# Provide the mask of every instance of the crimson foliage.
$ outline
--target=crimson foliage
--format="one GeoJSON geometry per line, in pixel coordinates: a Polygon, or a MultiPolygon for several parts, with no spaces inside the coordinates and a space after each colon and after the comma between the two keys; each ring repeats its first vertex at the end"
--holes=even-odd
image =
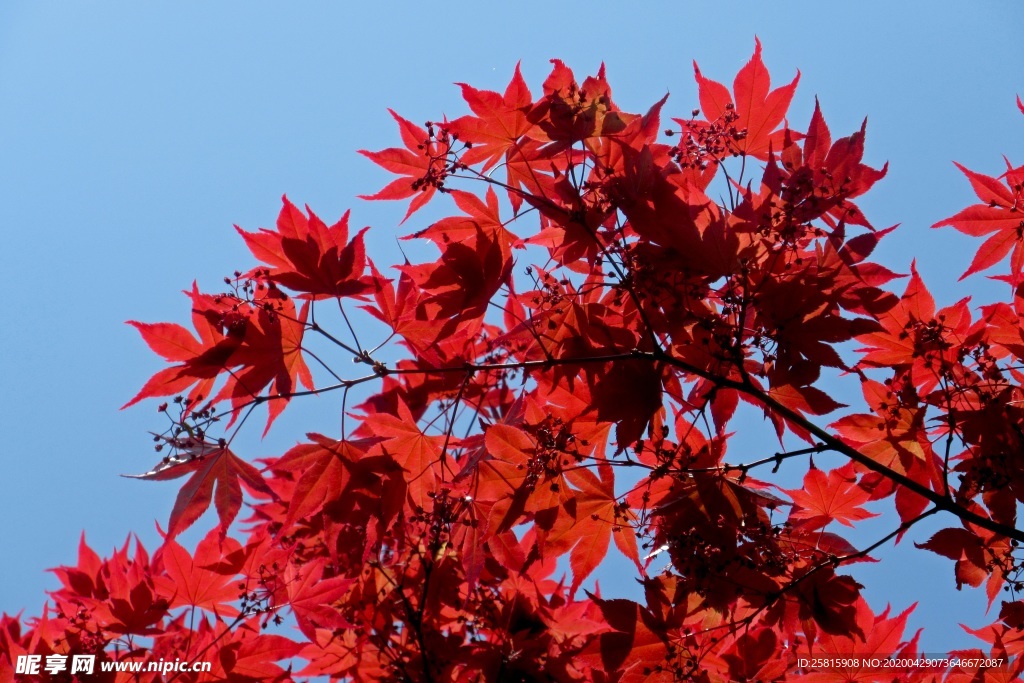
{"type": "MultiPolygon", "coordinates": [[[[284,681],[326,676],[335,681],[640,681],[874,680],[863,660],[837,668],[820,657],[918,656],[918,634],[905,634],[907,616],[869,608],[847,568],[933,514],[950,524],[918,547],[948,557],[956,585],[984,586],[990,605],[1006,590],[997,621],[975,632],[991,648],[961,654],[1002,659],[1000,665],[912,666],[886,672],[887,680],[1004,681],[1019,674],[1024,646],[1017,506],[1024,501],[1024,274],[1024,166],[993,177],[963,169],[980,202],[937,224],[985,238],[965,277],[1009,260],[1010,301],[971,309],[966,299],[939,310],[913,265],[902,294],[887,288],[899,275],[867,259],[891,229],[877,230],[854,202],[886,174],[863,163],[865,128],[834,141],[817,105],[806,132],[789,129],[786,117],[799,77],[773,90],[758,46],[729,89],[695,69],[700,107],[665,124],[662,99],[642,115],[618,109],[603,69],[581,82],[558,60],[536,96],[517,71],[503,94],[460,85],[471,114],[420,126],[393,112],[403,146],[362,154],[397,177],[368,200],[409,200],[406,222],[428,203],[458,210],[407,235],[437,249],[436,259],[379,270],[344,216],[332,226],[286,199],[275,228],[239,232],[258,264],[227,279],[224,294],[189,291],[194,332],[174,323],[131,323],[166,363],[128,404],[159,397],[170,427],[156,438],[163,458],[143,479],[183,479],[162,546],[150,555],[138,542],[102,559],[82,540],[77,564],[54,570],[61,583],[41,617],[0,621],[0,683],[21,655],[94,654],[101,661],[210,661],[207,673],[97,673],[81,680],[284,681]],[[231,449],[248,415],[267,406],[267,431],[290,402],[315,394],[338,396],[342,430],[334,435],[313,434],[283,455],[255,462],[231,449]],[[733,419],[741,401],[763,414],[783,446],[727,459],[731,433],[756,428],[733,419]],[[613,548],[634,566],[644,598],[603,597],[590,580],[613,548]],[[893,508],[892,532],[859,549],[839,533],[876,513],[893,508]],[[174,539],[212,506],[219,522],[191,553],[174,539]],[[859,382],[864,403],[847,411],[822,388],[823,373],[833,382],[859,382]],[[806,471],[800,490],[770,480],[782,465],[806,471]],[[235,523],[248,494],[249,517],[241,531],[235,523]]],[[[41,672],[40,679],[69,680],[69,672],[41,672]]]]}

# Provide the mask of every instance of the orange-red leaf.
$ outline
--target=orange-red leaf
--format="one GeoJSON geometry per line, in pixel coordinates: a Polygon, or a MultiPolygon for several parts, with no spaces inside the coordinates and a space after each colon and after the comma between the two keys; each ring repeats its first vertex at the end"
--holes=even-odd
{"type": "Polygon", "coordinates": [[[463,116],[451,122],[448,127],[460,140],[471,143],[472,147],[462,155],[462,162],[472,165],[484,161],[483,171],[488,171],[515,147],[518,140],[529,133],[534,125],[526,119],[533,102],[531,93],[521,75],[519,64],[503,95],[496,92],[479,90],[465,83],[459,83],[464,99],[476,116],[463,116]]]}
{"type": "Polygon", "coordinates": [[[827,475],[813,466],[805,476],[803,482],[803,489],[787,490],[797,507],[790,515],[790,520],[801,520],[801,526],[808,528],[824,527],[834,520],[848,527],[854,527],[853,522],[876,516],[860,507],[870,499],[870,494],[857,485],[856,477],[845,475],[838,469],[831,470],[827,475]]]}
{"type": "Polygon", "coordinates": [[[162,563],[166,574],[155,579],[156,588],[169,599],[169,607],[192,606],[206,610],[218,616],[236,616],[239,610],[230,603],[238,601],[239,593],[235,571],[219,566],[221,559],[240,549],[238,542],[231,538],[222,538],[217,529],[212,529],[197,546],[194,556],[172,539],[168,540],[156,556],[162,563]]]}
{"type": "Polygon", "coordinates": [[[755,39],[755,50],[751,59],[736,76],[733,86],[735,101],[724,86],[703,76],[698,66],[694,61],[695,77],[699,87],[699,97],[702,113],[709,122],[714,122],[724,116],[732,104],[738,117],[735,123],[736,128],[746,131],[746,136],[733,144],[735,150],[767,161],[769,149],[781,150],[783,146],[782,131],[775,131],[784,120],[800,77],[799,70],[791,83],[770,91],[770,76],[761,58],[761,42],[755,39]]]}
{"type": "Polygon", "coordinates": [[[398,416],[381,413],[368,415],[363,422],[375,436],[382,437],[381,441],[373,450],[390,456],[404,471],[409,486],[408,495],[413,503],[423,509],[430,509],[430,495],[434,491],[436,478],[441,473],[442,449],[447,440],[449,446],[453,446],[457,440],[453,437],[446,439],[445,435],[427,435],[419,427],[404,401],[398,399],[398,416]]]}
{"type": "Polygon", "coordinates": [[[286,574],[289,604],[294,614],[300,630],[308,639],[313,640],[317,628],[345,628],[351,626],[334,607],[334,603],[345,595],[355,580],[339,576],[324,578],[326,560],[320,559],[298,567],[290,563],[286,574]]]}

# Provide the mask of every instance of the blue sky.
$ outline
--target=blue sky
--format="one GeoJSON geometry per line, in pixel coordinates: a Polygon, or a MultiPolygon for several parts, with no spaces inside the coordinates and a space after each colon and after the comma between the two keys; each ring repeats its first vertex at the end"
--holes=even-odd
{"type": "MultiPolygon", "coordinates": [[[[705,75],[728,83],[751,53],[756,34],[776,83],[788,82],[799,67],[803,77],[791,110],[793,127],[806,127],[816,94],[835,138],[852,132],[869,116],[866,161],[876,167],[889,160],[890,173],[860,204],[876,225],[904,224],[877,255],[889,267],[906,272],[912,255],[941,303],[972,293],[979,304],[1004,293],[978,276],[955,286],[974,245],[952,231],[927,228],[973,201],[969,187],[950,162],[954,159],[975,170],[999,173],[1002,153],[1024,164],[1024,120],[1013,101],[1024,89],[1024,4],[1007,2],[851,3],[653,2],[637,5],[604,2],[386,3],[373,8],[330,2],[122,2],[60,3],[8,0],[0,5],[0,184],[4,314],[0,327],[0,451],[5,472],[0,482],[0,611],[38,613],[53,580],[44,569],[73,561],[80,531],[103,553],[136,531],[151,546],[174,501],[175,485],[123,480],[118,473],[146,471],[154,459],[147,431],[160,426],[152,406],[117,410],[159,366],[125,319],[186,321],[187,305],[179,292],[196,280],[214,290],[223,276],[252,263],[231,224],[251,229],[273,223],[283,193],[333,219],[352,206],[354,226],[373,225],[368,248],[390,255],[403,207],[363,203],[354,196],[378,190],[385,178],[355,150],[389,147],[398,140],[387,106],[416,121],[464,113],[454,81],[495,89],[503,87],[518,60],[535,93],[555,56],[585,75],[604,61],[619,105],[641,111],[669,91],[668,111],[682,115],[697,106],[691,61],[697,59],[705,75]]],[[[921,602],[910,625],[931,625],[922,642],[928,652],[972,644],[953,624],[983,622],[983,595],[953,590],[951,562],[915,551],[907,541],[882,563],[859,573],[875,608],[921,602]]],[[[307,410],[289,409],[268,439],[248,441],[246,456],[279,454],[311,427],[328,430],[338,407],[322,398],[307,410]]],[[[612,572],[600,579],[608,587],[617,581],[612,572]]]]}

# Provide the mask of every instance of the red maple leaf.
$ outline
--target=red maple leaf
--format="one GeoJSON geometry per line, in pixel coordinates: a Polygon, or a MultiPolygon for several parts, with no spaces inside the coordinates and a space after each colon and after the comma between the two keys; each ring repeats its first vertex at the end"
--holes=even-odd
{"type": "Polygon", "coordinates": [[[983,540],[966,528],[946,528],[935,533],[929,540],[922,544],[914,544],[918,547],[925,548],[956,561],[955,573],[958,590],[965,583],[974,587],[980,586],[988,576],[987,562],[983,540]]]}
{"type": "Polygon", "coordinates": [[[182,326],[171,323],[144,323],[133,321],[127,322],[138,330],[149,347],[166,360],[181,363],[160,371],[150,378],[143,387],[122,409],[131,406],[144,398],[166,396],[183,393],[191,388],[189,399],[190,404],[197,403],[200,397],[209,398],[219,373],[224,369],[225,363],[240,343],[237,335],[225,334],[213,316],[206,315],[210,298],[200,292],[194,282],[191,292],[186,292],[193,301],[192,318],[194,327],[199,334],[199,341],[182,326]]]}
{"type": "Polygon", "coordinates": [[[979,248],[972,262],[960,279],[993,266],[1012,251],[1010,270],[1015,283],[1024,269],[1024,178],[1024,166],[1013,168],[1008,165],[1008,170],[998,179],[972,171],[957,163],[957,167],[965,174],[981,203],[970,206],[950,217],[936,223],[932,227],[951,226],[963,233],[977,237],[991,235],[979,248]],[[1001,178],[1006,184],[1000,183],[1001,178]]]}
{"type": "Polygon", "coordinates": [[[432,132],[427,131],[389,109],[392,116],[398,123],[401,138],[406,148],[390,148],[376,152],[360,150],[362,154],[386,170],[404,177],[393,181],[373,195],[360,195],[360,198],[374,200],[398,200],[414,196],[402,222],[428,202],[442,185],[450,170],[448,164],[449,143],[445,140],[438,141],[432,132]]]}
{"type": "Polygon", "coordinates": [[[287,660],[296,655],[301,648],[300,644],[282,636],[265,632],[265,625],[261,625],[259,616],[254,616],[229,628],[229,623],[217,621],[211,626],[205,620],[200,622],[196,635],[199,642],[193,646],[204,652],[211,651],[217,656],[206,656],[212,665],[208,680],[245,682],[254,681],[275,681],[288,680],[288,671],[276,662],[287,660]]]}
{"type": "Polygon", "coordinates": [[[230,672],[226,680],[255,681],[288,680],[290,666],[288,671],[276,662],[284,660],[285,664],[301,650],[302,645],[280,635],[264,633],[256,635],[246,635],[240,628],[236,633],[237,643],[227,644],[221,648],[221,662],[226,660],[225,671],[230,672]]]}
{"type": "MultiPolygon", "coordinates": [[[[518,144],[534,127],[527,117],[533,104],[533,99],[517,64],[514,74],[503,95],[492,91],[479,90],[465,83],[459,83],[465,100],[475,115],[461,117],[450,122],[449,131],[460,139],[471,144],[471,148],[462,153],[461,162],[471,165],[483,162],[482,171],[486,172],[504,159],[506,163],[523,153],[518,144]]],[[[509,185],[513,184],[513,172],[508,168],[509,185]]]]}
{"type": "Polygon", "coordinates": [[[438,338],[439,328],[435,320],[428,318],[419,306],[423,297],[412,277],[408,272],[400,271],[397,289],[390,279],[382,277],[371,263],[372,274],[380,284],[374,295],[375,304],[360,307],[388,326],[407,343],[418,356],[431,347],[438,338]]]}
{"type": "Polygon", "coordinates": [[[357,296],[375,291],[375,279],[364,274],[367,262],[363,240],[366,227],[349,242],[348,235],[348,211],[336,223],[329,227],[307,206],[308,218],[284,196],[282,200],[284,205],[278,218],[276,230],[261,229],[253,234],[235,226],[254,256],[271,267],[268,276],[271,281],[302,294],[303,298],[316,299],[357,296]]]}
{"type": "Polygon", "coordinates": [[[967,298],[937,311],[933,297],[917,273],[916,262],[911,264],[911,279],[899,303],[877,317],[882,329],[857,336],[857,340],[865,345],[860,364],[869,367],[896,367],[909,369],[911,382],[923,393],[930,391],[937,384],[942,373],[959,363],[958,351],[975,343],[981,330],[978,326],[972,327],[967,298]]]}
{"type": "Polygon", "coordinates": [[[167,360],[182,362],[156,373],[124,407],[130,406],[144,398],[175,395],[189,390],[189,406],[194,410],[202,399],[209,399],[211,403],[230,398],[234,421],[238,409],[255,401],[263,389],[270,387],[269,415],[264,433],[283,410],[298,382],[308,389],[313,389],[313,381],[302,355],[302,341],[308,308],[304,306],[297,314],[292,301],[276,290],[265,291],[261,297],[251,302],[240,300],[230,295],[213,296],[199,292],[195,284],[189,293],[193,303],[193,323],[200,335],[200,342],[181,326],[169,323],[148,324],[130,321],[151,348],[167,360]],[[228,377],[216,396],[209,396],[221,374],[228,377]]]}
{"type": "Polygon", "coordinates": [[[498,163],[519,138],[529,133],[533,126],[527,119],[532,102],[532,95],[521,74],[518,63],[512,78],[503,94],[491,91],[479,90],[465,83],[459,83],[464,99],[476,116],[464,116],[450,122],[449,129],[462,140],[472,143],[473,147],[463,155],[463,161],[469,165],[485,161],[483,170],[488,170],[498,163]]]}
{"type": "Polygon", "coordinates": [[[483,315],[491,299],[503,285],[509,281],[512,265],[509,247],[505,236],[494,232],[493,227],[474,225],[475,235],[456,241],[442,241],[442,253],[438,262],[399,266],[401,271],[408,274],[425,296],[419,303],[425,307],[428,318],[433,319],[457,317],[461,319],[476,318],[483,315]]]}
{"type": "Polygon", "coordinates": [[[413,504],[425,509],[431,508],[430,497],[435,489],[435,483],[444,469],[449,476],[454,475],[449,466],[442,466],[442,459],[447,456],[441,450],[446,444],[452,448],[457,442],[457,438],[443,435],[429,435],[423,432],[403,400],[399,399],[397,416],[381,413],[368,415],[364,420],[364,426],[375,436],[382,438],[371,452],[387,454],[403,469],[409,486],[408,495],[413,504]]]}
{"type": "Polygon", "coordinates": [[[877,170],[862,163],[867,122],[866,118],[858,132],[834,142],[816,99],[815,109],[802,148],[794,141],[795,136],[790,132],[784,135],[780,158],[786,171],[785,188],[782,192],[789,202],[794,221],[807,223],[819,217],[834,228],[843,223],[871,227],[857,206],[850,200],[863,194],[886,175],[888,164],[877,170]]]}
{"type": "Polygon", "coordinates": [[[734,100],[724,85],[704,77],[694,61],[695,77],[699,87],[699,97],[702,114],[707,121],[712,123],[725,118],[728,112],[733,111],[738,116],[733,125],[746,134],[741,140],[730,143],[734,152],[752,155],[766,161],[770,149],[781,150],[783,146],[783,131],[775,131],[784,120],[800,77],[799,70],[791,83],[770,91],[770,76],[761,58],[761,42],[755,38],[755,50],[751,60],[738,72],[733,85],[734,100]]]}
{"type": "Polygon", "coordinates": [[[265,305],[254,315],[249,316],[242,343],[226,363],[239,368],[234,370],[217,398],[230,398],[233,409],[237,410],[253,401],[265,387],[269,391],[268,418],[264,431],[265,436],[276,417],[283,411],[298,383],[310,391],[314,387],[312,376],[303,358],[302,342],[308,310],[308,303],[297,314],[291,300],[285,300],[271,307],[265,305]]]}
{"type": "Polygon", "coordinates": [[[812,529],[823,527],[834,521],[849,527],[854,527],[853,522],[877,516],[877,514],[866,511],[861,506],[870,499],[870,494],[857,484],[856,476],[849,467],[833,469],[826,474],[812,465],[803,480],[803,489],[786,490],[797,506],[790,515],[790,520],[799,520],[802,527],[812,529]]]}
{"type": "Polygon", "coordinates": [[[924,548],[955,561],[954,573],[958,591],[964,583],[976,588],[985,582],[989,606],[994,602],[1007,578],[1004,561],[1012,551],[1010,541],[1003,537],[970,525],[971,528],[946,528],[937,532],[923,544],[914,544],[919,548],[924,548]]]}
{"type": "Polygon", "coordinates": [[[593,641],[580,657],[595,670],[620,675],[607,680],[619,680],[630,683],[668,683],[672,678],[671,672],[652,667],[651,662],[665,662],[667,651],[666,639],[662,636],[666,626],[649,611],[635,602],[623,599],[603,600],[595,596],[594,600],[611,629],[593,641]]]}
{"type": "Polygon", "coordinates": [[[904,472],[913,467],[914,461],[926,461],[932,449],[923,431],[925,410],[921,407],[903,402],[891,386],[872,381],[864,381],[861,388],[869,405],[875,410],[875,414],[855,414],[842,417],[831,425],[844,440],[854,445],[864,454],[897,471],[904,472]]]}
{"type": "Polygon", "coordinates": [[[492,187],[488,187],[483,203],[477,195],[455,189],[450,193],[457,206],[468,215],[443,218],[428,227],[405,238],[425,238],[431,240],[443,251],[450,242],[474,242],[480,234],[499,244],[504,252],[509,253],[512,246],[518,244],[519,240],[516,235],[507,229],[506,222],[501,221],[497,196],[492,187]]]}
{"type": "Polygon", "coordinates": [[[553,59],[551,72],[543,84],[544,97],[538,100],[527,118],[536,124],[540,136],[556,143],[550,151],[566,149],[575,142],[597,137],[620,133],[635,116],[621,111],[611,99],[611,89],[606,79],[605,68],[602,63],[597,74],[586,78],[582,84],[578,84],[572,71],[561,60],[553,59]]]}
{"type": "Polygon", "coordinates": [[[223,538],[217,529],[213,529],[199,543],[193,556],[171,538],[160,548],[154,559],[162,564],[165,574],[156,578],[154,582],[159,592],[169,600],[169,607],[192,606],[206,610],[216,615],[235,616],[240,612],[231,603],[239,599],[239,591],[236,578],[238,567],[226,567],[221,565],[222,558],[240,550],[240,544],[232,538],[223,538]]]}
{"type": "Polygon", "coordinates": [[[460,83],[464,99],[476,116],[464,116],[450,122],[449,129],[451,133],[467,143],[467,149],[462,152],[460,159],[463,164],[473,165],[483,162],[481,172],[487,172],[500,162],[504,163],[508,196],[514,211],[518,214],[525,192],[535,193],[538,186],[538,173],[535,162],[539,159],[540,142],[529,138],[535,125],[527,118],[533,106],[532,95],[523,80],[517,63],[515,72],[503,95],[495,92],[478,90],[469,85],[460,83]]]}
{"type": "Polygon", "coordinates": [[[51,569],[64,586],[52,594],[59,613],[78,614],[81,621],[78,627],[97,628],[107,633],[122,635],[128,634],[149,635],[160,633],[162,620],[168,613],[168,602],[154,585],[154,572],[148,553],[136,538],[134,556],[129,556],[130,538],[108,558],[102,560],[87,544],[83,533],[80,540],[77,566],[51,569]]]}
{"type": "Polygon", "coordinates": [[[301,676],[332,676],[339,680],[358,674],[368,680],[384,680],[391,672],[391,665],[382,656],[379,647],[375,645],[372,634],[350,630],[337,634],[333,629],[316,629],[315,635],[299,654],[310,663],[296,673],[301,676]]]}
{"type": "Polygon", "coordinates": [[[639,568],[641,565],[634,530],[630,523],[637,518],[625,505],[621,505],[614,491],[614,478],[611,465],[604,464],[598,468],[598,475],[585,468],[570,470],[566,475],[566,479],[579,489],[575,494],[576,523],[572,533],[581,539],[573,546],[570,556],[570,565],[574,574],[569,594],[574,594],[583,581],[599,566],[606,556],[610,540],[613,539],[619,550],[639,568]]]}
{"type": "Polygon", "coordinates": [[[168,538],[172,539],[193,524],[209,507],[213,501],[220,521],[219,530],[223,536],[241,508],[243,483],[249,490],[269,494],[270,489],[257,469],[220,444],[191,440],[175,444],[179,455],[175,458],[167,458],[151,471],[138,475],[124,475],[130,478],[161,481],[179,478],[187,474],[193,474],[179,491],[168,524],[168,538]]]}
{"type": "Polygon", "coordinates": [[[272,465],[272,470],[293,472],[298,479],[288,502],[288,513],[283,525],[289,527],[298,520],[307,519],[320,511],[331,502],[339,499],[353,478],[350,468],[365,454],[367,444],[351,441],[334,441],[318,434],[306,434],[314,443],[296,445],[272,465]]]}
{"type": "Polygon", "coordinates": [[[491,512],[491,527],[496,534],[510,529],[522,514],[531,514],[543,527],[543,531],[554,531],[558,537],[559,547],[569,550],[579,538],[571,534],[573,523],[572,515],[560,515],[560,508],[565,502],[575,506],[575,499],[559,464],[560,459],[535,442],[535,438],[522,429],[507,424],[493,424],[485,432],[485,445],[488,456],[480,461],[477,488],[474,494],[476,498],[495,502],[491,512]]]}
{"type": "Polygon", "coordinates": [[[326,560],[321,559],[298,568],[290,563],[286,575],[288,600],[302,634],[311,640],[315,637],[316,627],[333,628],[342,628],[350,626],[332,605],[348,592],[355,580],[340,576],[324,577],[326,560]]]}

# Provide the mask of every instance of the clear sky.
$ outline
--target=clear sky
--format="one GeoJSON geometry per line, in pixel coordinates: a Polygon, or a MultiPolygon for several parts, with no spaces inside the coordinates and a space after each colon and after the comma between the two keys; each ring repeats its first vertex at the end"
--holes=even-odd
{"type": "MultiPolygon", "coordinates": [[[[789,82],[798,67],[803,77],[791,110],[793,128],[806,127],[816,94],[835,138],[851,133],[869,116],[866,161],[876,167],[889,160],[891,173],[859,204],[877,227],[903,223],[878,256],[884,264],[906,273],[912,256],[942,304],[973,293],[977,304],[1003,294],[979,276],[955,286],[974,245],[952,231],[927,228],[972,202],[973,194],[950,160],[987,173],[1000,173],[1003,155],[1024,164],[1024,121],[1013,100],[1024,91],[1024,4],[1016,2],[624,2],[409,3],[274,2],[253,0],[58,3],[36,0],[0,2],[0,257],[3,267],[0,373],[0,611],[38,614],[53,579],[44,569],[73,561],[80,532],[103,554],[135,531],[150,546],[158,539],[153,521],[165,524],[178,486],[121,479],[119,473],[145,471],[155,461],[147,430],[161,426],[152,405],[117,410],[159,366],[125,319],[187,321],[187,303],[179,292],[195,279],[214,291],[223,276],[252,262],[230,225],[252,228],[273,223],[283,193],[332,220],[352,206],[355,226],[374,224],[368,246],[374,254],[391,253],[403,207],[365,203],[354,197],[377,190],[386,178],[355,150],[387,148],[398,140],[387,106],[416,121],[464,113],[455,81],[498,90],[519,60],[535,93],[552,57],[562,58],[583,76],[605,61],[618,104],[641,111],[670,91],[668,110],[682,116],[697,105],[691,61],[697,59],[705,75],[729,83],[760,37],[775,83],[789,82]]],[[[921,642],[927,652],[975,645],[954,623],[983,624],[984,595],[953,590],[952,562],[912,549],[928,535],[922,530],[886,555],[887,561],[858,573],[875,608],[920,602],[910,626],[932,625],[921,642]]],[[[293,405],[268,439],[248,441],[246,456],[278,454],[338,409],[325,396],[307,412],[293,405]]]]}

